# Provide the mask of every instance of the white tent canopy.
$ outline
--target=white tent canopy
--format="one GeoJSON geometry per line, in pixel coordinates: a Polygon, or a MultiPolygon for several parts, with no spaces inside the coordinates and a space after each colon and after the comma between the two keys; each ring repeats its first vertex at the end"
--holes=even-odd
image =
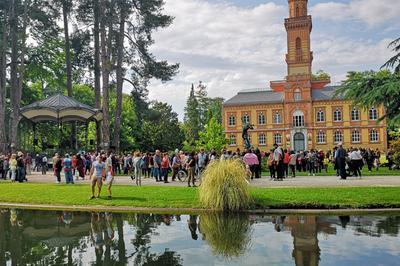
{"type": "Polygon", "coordinates": [[[74,121],[80,121],[84,122],[92,120],[97,121],[101,121],[103,116],[101,110],[97,109],[81,103],[74,99],[61,94],[57,94],[44,100],[33,103],[21,108],[21,115],[30,120],[34,122],[49,121],[63,122],[74,121]]]}

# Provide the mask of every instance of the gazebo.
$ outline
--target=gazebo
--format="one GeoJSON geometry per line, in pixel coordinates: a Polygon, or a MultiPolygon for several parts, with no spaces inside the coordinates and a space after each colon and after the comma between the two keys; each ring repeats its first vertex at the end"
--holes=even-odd
{"type": "Polygon", "coordinates": [[[101,121],[103,117],[101,110],[79,102],[72,98],[61,94],[57,94],[45,99],[25,106],[20,109],[20,114],[27,119],[33,122],[34,124],[45,121],[53,121],[59,124],[66,122],[78,121],[87,123],[91,121],[101,121]]]}

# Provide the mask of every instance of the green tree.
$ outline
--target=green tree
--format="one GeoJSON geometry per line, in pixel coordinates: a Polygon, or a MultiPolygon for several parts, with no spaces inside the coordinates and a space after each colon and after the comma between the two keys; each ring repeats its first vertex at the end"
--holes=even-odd
{"type": "Polygon", "coordinates": [[[206,149],[206,150],[210,150],[213,148],[217,150],[220,150],[227,145],[227,141],[225,137],[224,129],[222,125],[223,124],[218,123],[214,117],[211,117],[211,118],[206,125],[204,131],[199,132],[199,139],[196,143],[197,148],[201,148],[202,147],[206,149]]]}
{"type": "Polygon", "coordinates": [[[201,118],[199,108],[199,104],[195,95],[194,85],[192,83],[192,85],[189,97],[188,96],[187,103],[185,109],[185,114],[184,118],[185,128],[186,141],[188,145],[195,145],[196,140],[198,140],[200,129],[201,131],[201,118]]]}
{"type": "Polygon", "coordinates": [[[393,68],[395,73],[400,73],[400,38],[398,38],[396,39],[390,43],[388,47],[392,49],[396,54],[387,61],[382,67],[385,67],[391,69],[393,68]]]}
{"type": "Polygon", "coordinates": [[[365,108],[369,108],[375,106],[379,106],[383,105],[385,107],[386,113],[380,117],[380,120],[387,118],[390,124],[393,125],[400,123],[400,73],[393,73],[388,70],[382,70],[378,72],[373,71],[357,72],[349,72],[346,79],[338,90],[336,94],[343,97],[346,99],[352,100],[355,105],[365,108]]]}
{"type": "Polygon", "coordinates": [[[141,150],[145,151],[159,149],[163,151],[169,151],[177,149],[182,147],[182,143],[184,139],[184,135],[180,127],[177,113],[172,111],[172,106],[165,103],[154,101],[156,102],[152,102],[151,107],[149,111],[149,115],[148,119],[143,124],[143,133],[145,134],[146,138],[142,144],[141,150]]]}
{"type": "Polygon", "coordinates": [[[326,72],[323,70],[318,70],[316,74],[312,74],[312,80],[315,81],[328,80],[330,79],[330,75],[326,72]]]}

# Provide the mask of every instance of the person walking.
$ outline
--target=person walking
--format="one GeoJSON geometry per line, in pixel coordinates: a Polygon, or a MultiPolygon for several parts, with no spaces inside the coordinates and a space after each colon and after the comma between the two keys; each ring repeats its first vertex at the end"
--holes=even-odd
{"type": "Polygon", "coordinates": [[[53,160],[54,164],[54,174],[56,178],[56,183],[59,184],[61,183],[61,178],[62,162],[61,158],[57,152],[53,160]]]}
{"type": "Polygon", "coordinates": [[[343,144],[340,142],[338,145],[338,147],[335,154],[335,158],[337,165],[339,171],[340,179],[344,180],[347,178],[346,171],[346,155],[347,155],[346,151],[343,147],[343,144]]]}
{"type": "Polygon", "coordinates": [[[108,195],[108,199],[112,199],[112,189],[111,191],[113,180],[114,182],[114,174],[117,173],[113,170],[115,169],[118,170],[118,167],[115,167],[114,160],[115,156],[114,155],[110,150],[107,155],[108,155],[106,160],[105,167],[106,174],[105,175],[103,178],[103,180],[107,186],[108,195]]]}
{"type": "Polygon", "coordinates": [[[199,178],[205,169],[208,162],[208,157],[206,153],[205,152],[204,148],[201,148],[200,151],[197,156],[197,162],[198,176],[199,178]]]}
{"type": "Polygon", "coordinates": [[[92,167],[90,172],[91,180],[91,187],[92,195],[90,199],[94,199],[95,197],[95,188],[97,184],[98,189],[97,198],[101,197],[100,196],[102,185],[102,180],[104,176],[105,178],[105,164],[101,155],[98,155],[96,161],[92,162],[92,167]]]}
{"type": "Polygon", "coordinates": [[[64,173],[66,181],[66,184],[74,184],[72,169],[72,161],[69,154],[66,154],[62,164],[64,169],[64,173]]]}

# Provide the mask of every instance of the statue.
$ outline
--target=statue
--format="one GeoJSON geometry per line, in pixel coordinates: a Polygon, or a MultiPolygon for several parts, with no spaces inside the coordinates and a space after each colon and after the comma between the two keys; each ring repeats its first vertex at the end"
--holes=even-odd
{"type": "Polygon", "coordinates": [[[252,125],[247,122],[245,123],[244,124],[242,133],[242,137],[245,147],[245,149],[250,149],[251,147],[248,131],[250,129],[254,129],[253,125],[252,125]]]}

